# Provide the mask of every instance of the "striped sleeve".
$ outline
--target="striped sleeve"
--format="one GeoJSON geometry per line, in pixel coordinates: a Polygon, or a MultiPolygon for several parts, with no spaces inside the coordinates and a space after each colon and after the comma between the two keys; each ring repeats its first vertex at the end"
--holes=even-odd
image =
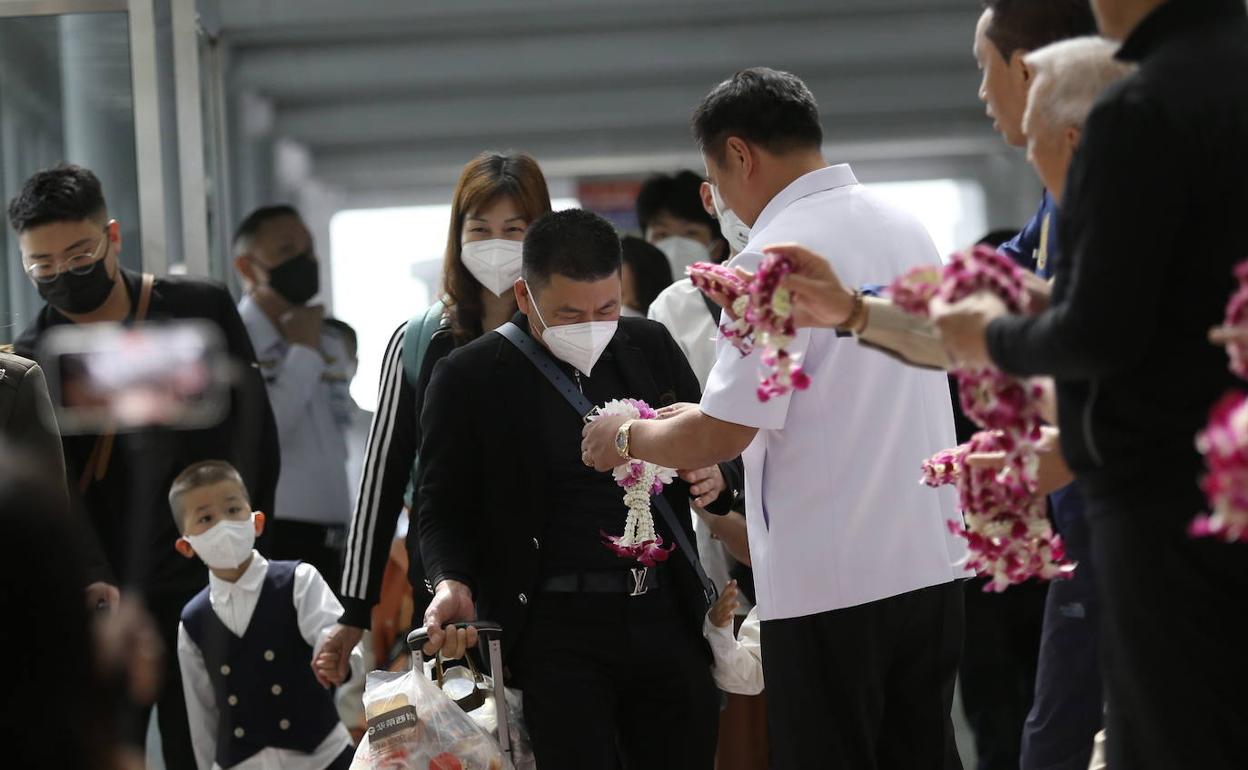
{"type": "Polygon", "coordinates": [[[378,600],[381,582],[398,519],[403,508],[403,495],[410,478],[416,451],[414,391],[403,372],[403,347],[407,324],[403,323],[393,334],[385,350],[380,381],[378,404],[369,433],[357,501],[348,532],[341,592],[344,609],[343,624],[365,628],[369,626],[371,610],[378,600]]]}

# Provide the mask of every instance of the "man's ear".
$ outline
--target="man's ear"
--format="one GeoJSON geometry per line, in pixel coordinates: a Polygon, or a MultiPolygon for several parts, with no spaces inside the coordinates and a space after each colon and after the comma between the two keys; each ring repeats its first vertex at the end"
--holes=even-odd
{"type": "Polygon", "coordinates": [[[1011,55],[1009,63],[1010,69],[1016,73],[1022,83],[1026,84],[1030,82],[1034,75],[1030,66],[1025,63],[1025,57],[1028,53],[1020,49],[1014,51],[1011,55]]]}
{"type": "Polygon", "coordinates": [[[713,217],[717,217],[713,199],[712,187],[709,182],[705,181],[701,183],[699,192],[703,207],[707,214],[713,217]]]}
{"type": "Polygon", "coordinates": [[[234,267],[247,285],[255,285],[260,283],[259,277],[259,271],[254,261],[246,254],[239,254],[234,257],[234,267]]]}
{"type": "Polygon", "coordinates": [[[174,546],[175,550],[185,558],[192,559],[196,556],[194,549],[185,537],[181,537],[175,542],[174,546]]]}
{"type": "Polygon", "coordinates": [[[255,533],[258,538],[263,534],[266,522],[266,516],[263,512],[257,511],[253,513],[254,517],[255,533]]]}
{"type": "Polygon", "coordinates": [[[1072,152],[1078,147],[1081,140],[1081,128],[1077,126],[1069,126],[1065,129],[1064,136],[1072,152]]]}
{"type": "Polygon", "coordinates": [[[730,136],[725,142],[723,157],[725,166],[739,168],[743,178],[748,178],[756,165],[754,151],[746,141],[737,136],[730,136]]]}
{"type": "Polygon", "coordinates": [[[514,282],[513,289],[517,302],[518,309],[527,316],[531,314],[531,309],[533,300],[529,292],[527,283],[523,278],[519,278],[514,282]]]}

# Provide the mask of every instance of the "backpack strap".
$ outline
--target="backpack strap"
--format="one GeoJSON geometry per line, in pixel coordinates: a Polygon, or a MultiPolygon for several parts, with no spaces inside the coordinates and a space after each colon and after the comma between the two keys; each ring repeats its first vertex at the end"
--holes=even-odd
{"type": "Polygon", "coordinates": [[[438,300],[421,313],[416,314],[408,322],[404,339],[402,355],[404,375],[410,387],[415,388],[420,375],[420,371],[434,333],[441,327],[446,307],[444,301],[438,300]]]}

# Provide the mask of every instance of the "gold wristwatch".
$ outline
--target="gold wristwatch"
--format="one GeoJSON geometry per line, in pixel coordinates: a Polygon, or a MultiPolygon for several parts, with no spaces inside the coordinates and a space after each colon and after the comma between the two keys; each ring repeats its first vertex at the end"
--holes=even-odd
{"type": "Polygon", "coordinates": [[[617,431],[615,442],[615,448],[620,457],[629,462],[634,459],[630,454],[630,433],[631,425],[636,421],[633,419],[629,419],[622,424],[617,431]]]}

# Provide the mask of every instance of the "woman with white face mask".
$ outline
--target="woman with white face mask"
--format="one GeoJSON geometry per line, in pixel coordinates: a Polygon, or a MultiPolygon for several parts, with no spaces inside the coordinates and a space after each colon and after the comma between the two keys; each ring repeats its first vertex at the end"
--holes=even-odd
{"type": "MultiPolygon", "coordinates": [[[[529,224],[550,211],[550,196],[542,171],[533,158],[524,154],[483,153],[467,164],[461,174],[452,201],[449,235],[442,274],[443,300],[399,327],[389,342],[384,356],[379,398],[363,468],[357,503],[349,529],[341,595],[345,610],[341,623],[331,631],[326,644],[349,651],[369,626],[371,610],[378,601],[383,573],[420,445],[419,418],[429,377],[437,360],[507,321],[518,311],[513,286],[520,274],[522,245],[529,224]]],[[[408,576],[413,588],[414,618],[419,621],[430,598],[413,529],[408,541],[408,576]]]]}
{"type": "Polygon", "coordinates": [[[639,191],[636,206],[638,222],[645,240],[655,245],[668,257],[674,279],[678,281],[685,278],[687,267],[695,262],[703,261],[722,262],[729,256],[729,250],[721,231],[720,223],[703,207],[701,190],[704,180],[697,174],[688,170],[682,170],[673,175],[656,175],[646,180],[639,191]]]}

